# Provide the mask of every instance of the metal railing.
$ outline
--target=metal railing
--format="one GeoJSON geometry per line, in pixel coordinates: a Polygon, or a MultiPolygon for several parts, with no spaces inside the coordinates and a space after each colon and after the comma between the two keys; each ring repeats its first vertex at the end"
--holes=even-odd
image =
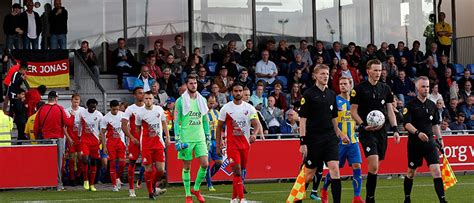
{"type": "Polygon", "coordinates": [[[474,36],[468,36],[466,37],[460,37],[455,39],[456,48],[457,56],[456,60],[457,59],[456,63],[465,65],[470,64],[474,64],[474,36]]]}
{"type": "Polygon", "coordinates": [[[93,98],[97,100],[98,104],[97,109],[103,112],[107,112],[107,94],[105,90],[100,83],[99,79],[95,77],[93,73],[86,63],[76,50],[74,52],[74,72],[75,90],[80,94],[83,101],[86,101],[93,98]]]}

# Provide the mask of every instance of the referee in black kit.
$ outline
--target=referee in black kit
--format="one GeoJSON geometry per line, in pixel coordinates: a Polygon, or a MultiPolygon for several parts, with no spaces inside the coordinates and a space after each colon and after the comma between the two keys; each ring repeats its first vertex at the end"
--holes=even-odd
{"type": "Polygon", "coordinates": [[[434,187],[440,203],[446,202],[440,168],[438,150],[433,135],[436,135],[442,148],[443,144],[441,134],[439,116],[435,103],[427,99],[430,87],[428,78],[424,76],[420,76],[415,82],[417,93],[417,97],[409,102],[403,110],[404,118],[404,125],[409,133],[407,148],[408,154],[408,170],[407,175],[404,180],[405,203],[410,203],[411,201],[410,196],[416,171],[416,168],[421,166],[424,158],[425,159],[433,177],[434,187]]]}
{"type": "Polygon", "coordinates": [[[385,117],[388,118],[396,143],[399,143],[399,136],[396,119],[393,109],[392,102],[394,102],[393,95],[389,86],[384,83],[379,82],[382,69],[381,61],[375,59],[368,61],[367,68],[368,80],[360,83],[351,93],[350,104],[351,102],[351,114],[357,125],[356,130],[359,134],[359,139],[368,162],[368,174],[366,184],[366,202],[369,203],[375,202],[375,193],[377,181],[377,175],[380,161],[384,160],[387,147],[387,133],[385,128],[385,124],[380,126],[368,126],[367,123],[366,118],[369,112],[373,110],[378,110],[384,113],[385,117]]]}
{"type": "Polygon", "coordinates": [[[301,102],[300,117],[300,151],[305,159],[304,161],[305,167],[305,182],[307,186],[310,183],[317,169],[317,166],[324,162],[326,163],[329,169],[331,177],[331,190],[333,198],[333,202],[339,203],[341,199],[341,183],[339,169],[339,155],[338,144],[340,138],[345,142],[349,142],[347,135],[344,135],[338,127],[337,122],[338,111],[336,101],[336,93],[327,87],[329,76],[329,67],[326,65],[317,65],[312,73],[316,76],[316,84],[312,87],[304,92],[301,102]]]}

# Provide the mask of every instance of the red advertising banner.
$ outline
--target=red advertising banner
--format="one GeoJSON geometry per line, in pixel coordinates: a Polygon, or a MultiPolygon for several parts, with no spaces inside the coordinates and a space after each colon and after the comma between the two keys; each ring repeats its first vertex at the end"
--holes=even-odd
{"type": "Polygon", "coordinates": [[[57,187],[57,145],[17,145],[15,146],[4,146],[0,147],[0,189],[24,188],[45,187],[57,187]]]}
{"type": "MultiPolygon", "coordinates": [[[[295,178],[299,171],[302,158],[299,152],[299,140],[294,139],[292,140],[272,140],[258,141],[252,145],[247,168],[247,180],[257,180],[278,179],[295,178]]],[[[444,140],[445,146],[444,151],[454,171],[474,171],[474,136],[462,135],[454,135],[452,136],[444,136],[444,140]]],[[[386,158],[381,164],[379,174],[405,174],[408,166],[407,159],[407,137],[401,137],[401,143],[395,144],[393,139],[389,138],[388,148],[386,158]]],[[[168,151],[168,158],[167,165],[169,182],[181,182],[181,171],[183,163],[177,159],[177,153],[173,145],[168,151]]],[[[213,180],[220,181],[224,180],[231,181],[231,177],[220,171],[213,178],[213,180]]],[[[347,164],[341,171],[342,176],[348,176],[352,175],[352,170],[347,164]]],[[[192,166],[192,180],[194,180],[199,164],[197,160],[194,160],[192,166]]],[[[362,168],[364,174],[367,174],[367,167],[366,160],[361,149],[363,161],[362,168]]],[[[428,172],[429,170],[424,161],[424,165],[416,170],[419,172],[428,172]]]]}

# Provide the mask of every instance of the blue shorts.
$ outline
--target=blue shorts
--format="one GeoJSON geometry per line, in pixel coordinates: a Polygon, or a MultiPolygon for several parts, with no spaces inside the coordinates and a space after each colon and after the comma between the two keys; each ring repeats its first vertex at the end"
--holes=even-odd
{"type": "Polygon", "coordinates": [[[219,160],[223,160],[223,157],[218,155],[217,153],[216,146],[216,142],[217,141],[213,140],[212,139],[210,148],[209,153],[209,162],[211,159],[215,161],[219,160]]]}
{"type": "Polygon", "coordinates": [[[108,155],[104,153],[102,149],[99,150],[100,154],[100,158],[103,159],[109,158],[108,157],[108,155]]]}
{"type": "Polygon", "coordinates": [[[346,160],[348,161],[349,165],[351,165],[354,163],[362,163],[361,155],[359,145],[358,143],[353,143],[355,144],[340,144],[339,147],[339,164],[340,168],[344,167],[346,160]]]}

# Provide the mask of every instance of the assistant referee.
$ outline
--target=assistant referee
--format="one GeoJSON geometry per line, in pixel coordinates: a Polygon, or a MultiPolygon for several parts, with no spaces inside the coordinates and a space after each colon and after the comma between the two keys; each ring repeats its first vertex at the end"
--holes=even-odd
{"type": "Polygon", "coordinates": [[[377,181],[377,175],[380,161],[384,160],[387,147],[387,133],[385,128],[385,124],[378,126],[367,126],[366,116],[373,110],[378,110],[382,112],[389,121],[391,129],[394,133],[395,142],[399,143],[399,136],[396,119],[393,109],[392,103],[394,102],[393,95],[389,86],[384,83],[379,82],[380,76],[381,76],[382,66],[380,61],[376,59],[368,61],[367,68],[368,80],[361,83],[352,90],[350,99],[351,107],[351,115],[357,125],[356,129],[359,133],[359,140],[362,145],[364,153],[368,163],[368,173],[366,187],[366,202],[369,203],[375,202],[375,193],[377,181]]]}
{"type": "Polygon", "coordinates": [[[417,93],[417,97],[409,102],[403,110],[404,118],[404,125],[409,133],[407,148],[408,154],[408,170],[407,175],[404,180],[405,203],[410,203],[411,199],[410,196],[417,167],[421,166],[424,158],[425,159],[433,177],[434,186],[440,203],[446,202],[440,168],[438,150],[433,136],[436,135],[442,147],[443,144],[441,134],[439,116],[435,103],[427,99],[429,92],[429,79],[425,76],[420,76],[415,82],[417,93]]]}
{"type": "Polygon", "coordinates": [[[326,65],[317,65],[312,73],[316,76],[316,85],[305,91],[301,101],[300,118],[300,143],[301,141],[300,151],[305,159],[305,182],[307,186],[311,181],[319,165],[323,162],[327,163],[332,179],[331,186],[333,202],[339,203],[341,198],[341,183],[339,169],[339,137],[345,142],[349,142],[347,135],[344,135],[338,127],[337,119],[338,113],[336,98],[336,93],[327,87],[329,76],[329,67],[326,65]]]}

